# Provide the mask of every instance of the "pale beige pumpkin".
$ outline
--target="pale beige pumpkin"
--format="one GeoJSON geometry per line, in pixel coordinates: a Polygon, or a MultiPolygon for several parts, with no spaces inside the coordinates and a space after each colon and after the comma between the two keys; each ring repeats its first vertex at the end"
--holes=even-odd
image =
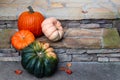
{"type": "Polygon", "coordinates": [[[63,36],[64,32],[60,22],[55,18],[53,17],[49,17],[51,18],[48,18],[43,21],[41,27],[42,25],[42,31],[47,38],[52,41],[56,41],[60,40],[63,36]]]}

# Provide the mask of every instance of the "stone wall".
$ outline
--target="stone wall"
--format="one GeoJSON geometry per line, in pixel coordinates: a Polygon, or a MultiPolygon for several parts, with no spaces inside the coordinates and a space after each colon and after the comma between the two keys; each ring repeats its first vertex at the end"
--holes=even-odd
{"type": "Polygon", "coordinates": [[[17,20],[19,15],[24,11],[27,11],[27,7],[30,5],[35,9],[33,10],[38,11],[40,12],[46,17],[55,17],[59,19],[66,20],[64,19],[72,20],[89,19],[113,19],[120,18],[120,1],[118,0],[28,0],[30,1],[22,0],[1,0],[0,3],[0,20],[17,20]]]}
{"type": "MultiPolygon", "coordinates": [[[[60,41],[55,43],[51,42],[44,36],[41,37],[36,40],[45,41],[46,41],[50,43],[52,47],[54,47],[57,54],[59,58],[60,62],[113,62],[120,61],[120,42],[118,41],[118,43],[115,43],[115,44],[112,48],[110,44],[108,47],[105,47],[105,45],[103,45],[102,41],[99,42],[101,43],[97,43],[98,45],[97,47],[95,43],[100,41],[96,41],[97,38],[98,40],[102,38],[101,33],[102,30],[106,30],[112,29],[113,32],[114,30],[116,34],[116,30],[115,28],[117,24],[116,23],[120,22],[119,20],[102,20],[104,19],[98,20],[92,19],[90,20],[60,20],[62,24],[63,28],[64,26],[65,34],[63,40],[60,41]],[[78,41],[79,42],[83,44],[74,43],[78,41]],[[92,38],[94,37],[95,39],[92,39],[92,42],[91,40],[91,36],[92,38]],[[88,36],[90,39],[86,39],[88,36]],[[72,45],[70,44],[71,42],[72,44],[72,45]],[[66,39],[69,38],[68,40],[66,39]],[[83,39],[82,41],[80,40],[83,39]],[[80,31],[77,31],[78,30],[80,31]]],[[[17,51],[11,46],[10,41],[11,36],[17,31],[17,22],[16,20],[10,21],[12,20],[1,20],[0,23],[0,61],[20,61],[21,59],[21,57],[19,55],[18,51],[17,51]]],[[[117,39],[120,40],[120,37],[118,36],[119,39],[117,39]]],[[[113,41],[115,42],[117,41],[113,41]]]]}
{"type": "MultiPolygon", "coordinates": [[[[70,49],[60,48],[56,48],[55,51],[57,54],[59,58],[59,61],[62,62],[115,62],[120,61],[120,49],[91,49],[93,50],[89,49],[70,49]]],[[[20,57],[18,52],[14,49],[0,49],[0,61],[20,61],[21,59],[21,57],[20,57]]]]}

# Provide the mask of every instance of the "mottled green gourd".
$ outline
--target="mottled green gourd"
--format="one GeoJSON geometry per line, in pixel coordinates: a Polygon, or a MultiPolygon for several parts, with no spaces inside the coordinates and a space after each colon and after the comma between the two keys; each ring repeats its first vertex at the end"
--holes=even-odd
{"type": "Polygon", "coordinates": [[[42,43],[38,41],[36,41],[34,42],[27,47],[22,50],[22,58],[21,63],[24,69],[25,69],[30,73],[39,78],[46,76],[51,76],[55,71],[57,67],[58,61],[57,55],[55,54],[53,48],[49,47],[49,43],[42,43]]]}

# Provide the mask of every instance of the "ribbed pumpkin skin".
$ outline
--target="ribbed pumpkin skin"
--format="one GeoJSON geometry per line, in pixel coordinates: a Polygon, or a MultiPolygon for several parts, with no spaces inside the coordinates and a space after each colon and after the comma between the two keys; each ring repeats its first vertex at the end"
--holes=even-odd
{"type": "Polygon", "coordinates": [[[42,25],[42,31],[47,38],[52,41],[57,41],[61,39],[62,39],[63,35],[64,35],[64,31],[62,26],[60,22],[61,21],[59,21],[55,18],[53,17],[51,17],[46,19],[42,22],[41,27],[42,25]]]}
{"type": "Polygon", "coordinates": [[[22,58],[21,63],[24,69],[25,69],[30,73],[39,78],[46,76],[48,76],[52,75],[55,71],[57,67],[58,62],[58,58],[57,58],[56,54],[51,51],[45,51],[47,50],[43,48],[43,44],[37,41],[34,42],[24,49],[22,51],[22,58]],[[50,54],[53,53],[53,55],[50,54]],[[48,55],[49,54],[51,55],[48,55]]]}
{"type": "Polygon", "coordinates": [[[26,47],[33,42],[34,42],[35,38],[34,36],[30,31],[26,30],[22,30],[17,32],[11,37],[11,42],[13,47],[18,50],[20,50],[26,47]]]}
{"type": "Polygon", "coordinates": [[[18,21],[18,29],[21,30],[29,30],[33,33],[35,37],[38,37],[42,35],[42,33],[41,24],[44,19],[44,17],[41,13],[37,12],[31,13],[29,11],[25,11],[27,12],[24,12],[19,16],[18,21]]]}

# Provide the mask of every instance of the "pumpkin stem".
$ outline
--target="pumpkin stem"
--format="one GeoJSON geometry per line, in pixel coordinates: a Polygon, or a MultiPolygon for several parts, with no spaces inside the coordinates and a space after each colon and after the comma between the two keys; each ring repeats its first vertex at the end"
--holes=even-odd
{"type": "Polygon", "coordinates": [[[42,52],[37,53],[38,56],[41,57],[43,56],[42,52]]]}
{"type": "Polygon", "coordinates": [[[34,13],[34,11],[32,7],[30,6],[26,7],[28,8],[30,13],[34,13]]]}

